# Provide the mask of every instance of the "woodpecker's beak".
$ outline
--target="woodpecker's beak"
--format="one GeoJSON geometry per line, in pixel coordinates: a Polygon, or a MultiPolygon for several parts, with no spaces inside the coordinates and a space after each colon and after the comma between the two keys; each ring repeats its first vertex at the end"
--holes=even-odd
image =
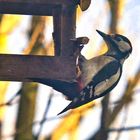
{"type": "Polygon", "coordinates": [[[112,36],[104,33],[98,30],[96,30],[103,38],[107,44],[109,48],[111,43],[112,45],[114,42],[112,36]]]}
{"type": "Polygon", "coordinates": [[[98,30],[96,30],[104,39],[105,41],[108,37],[108,35],[98,30]]]}

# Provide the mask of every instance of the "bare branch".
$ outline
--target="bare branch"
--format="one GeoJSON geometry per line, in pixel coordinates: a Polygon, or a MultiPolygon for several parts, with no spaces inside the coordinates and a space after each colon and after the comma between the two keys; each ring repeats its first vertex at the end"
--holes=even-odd
{"type": "Polygon", "coordinates": [[[51,92],[46,106],[46,107],[43,117],[43,118],[40,122],[40,127],[38,132],[35,137],[35,140],[39,140],[39,137],[43,128],[43,125],[46,121],[46,117],[48,113],[52,99],[54,94],[52,93],[51,92]]]}
{"type": "Polygon", "coordinates": [[[109,134],[111,132],[120,132],[118,133],[122,132],[127,131],[139,130],[140,129],[140,125],[136,126],[132,126],[119,128],[112,128],[108,129],[109,134]]]}
{"type": "Polygon", "coordinates": [[[10,100],[5,103],[0,104],[0,107],[9,106],[14,104],[18,102],[19,101],[17,101],[13,103],[13,102],[16,98],[18,96],[22,93],[21,92],[22,89],[21,89],[14,95],[13,96],[10,100]]]}

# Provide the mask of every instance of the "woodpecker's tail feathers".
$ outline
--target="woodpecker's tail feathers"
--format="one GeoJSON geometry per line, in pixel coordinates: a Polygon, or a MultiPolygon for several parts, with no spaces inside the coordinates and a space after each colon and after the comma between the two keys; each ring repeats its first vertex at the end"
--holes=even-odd
{"type": "Polygon", "coordinates": [[[59,113],[56,115],[59,115],[73,108],[71,108],[71,103],[59,113]]]}

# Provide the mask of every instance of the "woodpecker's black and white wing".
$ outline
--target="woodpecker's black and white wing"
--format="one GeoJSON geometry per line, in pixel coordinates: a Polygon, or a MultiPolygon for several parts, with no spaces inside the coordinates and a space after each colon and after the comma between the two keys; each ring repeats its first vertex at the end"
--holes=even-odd
{"type": "Polygon", "coordinates": [[[122,71],[122,67],[120,63],[114,58],[109,56],[101,55],[103,56],[96,57],[90,60],[83,60],[87,62],[82,62],[80,66],[81,71],[81,75],[80,80],[81,78],[81,83],[83,83],[84,87],[82,91],[80,92],[79,96],[72,101],[64,110],[59,113],[60,114],[70,109],[73,109],[80,106],[85,104],[95,99],[103,96],[112,90],[117,84],[121,76],[122,71]]]}

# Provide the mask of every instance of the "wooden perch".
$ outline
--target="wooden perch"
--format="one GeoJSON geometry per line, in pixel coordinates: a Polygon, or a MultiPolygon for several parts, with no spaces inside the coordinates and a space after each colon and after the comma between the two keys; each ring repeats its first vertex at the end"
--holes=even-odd
{"type": "Polygon", "coordinates": [[[78,3],[79,5],[79,0],[29,0],[25,1],[21,0],[0,0],[0,13],[5,14],[17,14],[38,15],[53,16],[53,22],[54,28],[53,35],[55,50],[55,57],[42,56],[8,55],[1,55],[0,53],[0,80],[7,81],[32,81],[27,78],[43,78],[56,80],[69,81],[76,79],[76,70],[74,54],[74,47],[73,42],[69,39],[71,39],[75,38],[76,22],[76,8],[78,3]]]}
{"type": "Polygon", "coordinates": [[[75,79],[76,75],[75,69],[75,58],[73,57],[63,57],[57,56],[53,57],[47,56],[43,56],[25,55],[11,55],[1,54],[0,57],[0,80],[7,81],[32,81],[27,78],[42,78],[59,80],[66,81],[66,80],[70,81],[74,79],[75,79]]]}
{"type": "Polygon", "coordinates": [[[61,9],[62,5],[66,5],[70,7],[72,6],[72,7],[77,5],[76,2],[77,1],[71,0],[29,0],[25,1],[21,0],[0,0],[0,13],[3,14],[17,14],[38,15],[45,15],[52,16],[53,10],[54,9],[57,7],[57,8],[61,9]]]}

